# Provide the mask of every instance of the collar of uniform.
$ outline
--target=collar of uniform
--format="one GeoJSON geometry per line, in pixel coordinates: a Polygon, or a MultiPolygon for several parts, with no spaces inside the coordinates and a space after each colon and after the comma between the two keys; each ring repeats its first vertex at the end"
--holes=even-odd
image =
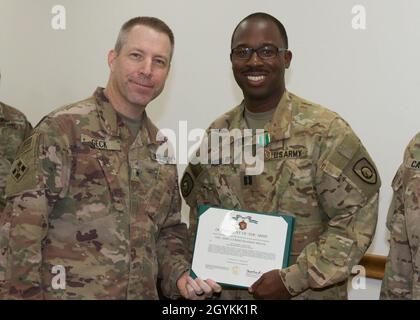
{"type": "MultiPolygon", "coordinates": [[[[265,131],[269,133],[271,137],[271,141],[283,140],[289,138],[291,133],[292,115],[292,98],[289,92],[285,91],[276,108],[276,110],[271,121],[268,122],[265,126],[265,131]]],[[[249,129],[246,123],[244,115],[245,104],[243,100],[242,103],[238,106],[239,110],[234,116],[229,127],[229,130],[234,129],[241,129],[239,130],[249,129]]]]}
{"type": "Polygon", "coordinates": [[[146,111],[145,110],[143,114],[142,125],[139,133],[141,136],[141,142],[147,145],[156,144],[154,145],[159,145],[166,141],[166,137],[163,141],[158,141],[157,139],[157,135],[159,131],[158,129],[147,115],[146,111]]]}
{"type": "Polygon", "coordinates": [[[104,92],[104,88],[98,87],[95,91],[93,95],[96,101],[100,122],[102,127],[110,136],[114,136],[119,137],[120,135],[120,131],[118,125],[117,118],[117,114],[114,108],[109,101],[104,92]]]}
{"type": "Polygon", "coordinates": [[[271,141],[281,140],[289,138],[291,133],[292,117],[292,99],[288,91],[285,91],[276,108],[276,110],[271,121],[266,124],[264,129],[269,133],[271,137],[271,141]]]}
{"type": "MultiPolygon", "coordinates": [[[[101,124],[104,130],[110,135],[120,137],[120,131],[118,123],[118,118],[117,113],[114,108],[109,101],[104,92],[104,88],[98,87],[94,93],[94,96],[98,106],[98,111],[101,124]]],[[[143,118],[143,125],[141,126],[139,134],[141,134],[142,139],[137,140],[140,143],[145,143],[146,145],[153,144],[161,144],[161,141],[157,141],[156,137],[158,132],[158,130],[144,111],[143,118]]]]}

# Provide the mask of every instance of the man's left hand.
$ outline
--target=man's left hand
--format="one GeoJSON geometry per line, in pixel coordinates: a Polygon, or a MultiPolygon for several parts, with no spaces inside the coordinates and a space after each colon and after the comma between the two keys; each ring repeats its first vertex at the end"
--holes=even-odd
{"type": "Polygon", "coordinates": [[[280,276],[279,270],[275,269],[265,273],[249,288],[249,292],[253,295],[255,299],[264,299],[271,300],[278,299],[287,300],[292,297],[286,288],[280,276]]]}
{"type": "Polygon", "coordinates": [[[179,278],[177,282],[177,286],[183,298],[193,300],[203,300],[212,297],[216,292],[216,294],[220,293],[222,289],[221,286],[214,281],[210,279],[205,280],[205,281],[199,278],[193,279],[190,277],[188,271],[179,278]]]}

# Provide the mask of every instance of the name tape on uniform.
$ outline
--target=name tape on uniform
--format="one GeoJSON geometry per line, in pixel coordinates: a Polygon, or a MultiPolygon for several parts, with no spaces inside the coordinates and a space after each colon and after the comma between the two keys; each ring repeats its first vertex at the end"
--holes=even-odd
{"type": "Polygon", "coordinates": [[[81,135],[81,140],[82,144],[86,144],[95,149],[105,150],[116,151],[120,151],[121,149],[121,141],[116,139],[114,140],[106,140],[96,139],[84,134],[81,135]]]}
{"type": "Polygon", "coordinates": [[[405,163],[405,166],[410,169],[419,170],[420,170],[420,160],[416,159],[413,159],[412,158],[408,159],[405,163]]]}
{"type": "Polygon", "coordinates": [[[269,150],[265,149],[264,152],[264,157],[265,161],[271,160],[288,159],[294,159],[305,158],[307,155],[307,149],[305,148],[300,148],[298,149],[291,149],[273,150],[269,150]]]}

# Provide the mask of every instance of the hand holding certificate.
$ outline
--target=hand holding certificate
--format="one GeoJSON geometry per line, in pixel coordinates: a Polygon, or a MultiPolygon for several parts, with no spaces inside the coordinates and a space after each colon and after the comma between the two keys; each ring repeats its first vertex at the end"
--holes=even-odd
{"type": "Polygon", "coordinates": [[[211,279],[221,284],[246,288],[253,284],[262,274],[270,270],[283,268],[288,265],[288,261],[294,220],[292,216],[267,214],[217,208],[205,206],[199,206],[199,217],[192,266],[192,274],[203,279],[211,279]]]}

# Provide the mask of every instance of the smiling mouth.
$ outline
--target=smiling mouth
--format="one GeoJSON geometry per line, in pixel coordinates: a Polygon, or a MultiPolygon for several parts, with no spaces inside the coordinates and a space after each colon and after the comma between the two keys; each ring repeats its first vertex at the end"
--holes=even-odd
{"type": "Polygon", "coordinates": [[[261,75],[257,76],[253,76],[249,75],[248,77],[247,75],[247,79],[252,82],[259,82],[263,81],[266,77],[267,76],[261,75]]]}
{"type": "Polygon", "coordinates": [[[260,87],[265,85],[267,76],[266,74],[261,74],[261,73],[259,74],[246,74],[245,77],[247,81],[247,84],[252,87],[260,87]]]}
{"type": "Polygon", "coordinates": [[[133,85],[134,84],[137,87],[149,89],[153,88],[153,85],[152,84],[139,82],[131,81],[133,85]]]}

